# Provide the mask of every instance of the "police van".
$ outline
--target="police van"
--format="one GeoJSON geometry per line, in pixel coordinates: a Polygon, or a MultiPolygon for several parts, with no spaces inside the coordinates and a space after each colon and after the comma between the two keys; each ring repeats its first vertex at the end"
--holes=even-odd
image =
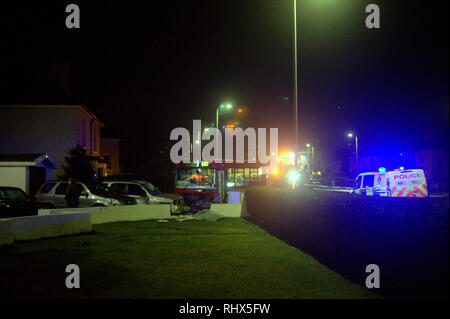
{"type": "Polygon", "coordinates": [[[402,167],[392,171],[387,171],[383,168],[380,168],[378,172],[368,172],[359,174],[355,181],[354,188],[352,193],[369,196],[403,197],[424,197],[428,196],[427,184],[424,172],[422,169],[414,169],[406,170],[402,167]]]}

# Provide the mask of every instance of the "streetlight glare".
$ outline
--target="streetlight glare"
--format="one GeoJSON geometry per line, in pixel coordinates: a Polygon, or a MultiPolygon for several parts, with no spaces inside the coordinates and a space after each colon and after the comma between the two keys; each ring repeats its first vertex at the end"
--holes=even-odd
{"type": "Polygon", "coordinates": [[[353,137],[353,133],[348,133],[348,137],[351,138],[353,137]]]}
{"type": "Polygon", "coordinates": [[[311,144],[307,143],[309,144],[306,144],[307,149],[308,148],[311,147],[311,144]]]}
{"type": "Polygon", "coordinates": [[[228,110],[232,108],[232,104],[228,103],[229,104],[223,103],[225,104],[222,104],[218,107],[216,107],[216,128],[219,128],[219,113],[224,111],[219,111],[224,109],[226,108],[228,110]]]}

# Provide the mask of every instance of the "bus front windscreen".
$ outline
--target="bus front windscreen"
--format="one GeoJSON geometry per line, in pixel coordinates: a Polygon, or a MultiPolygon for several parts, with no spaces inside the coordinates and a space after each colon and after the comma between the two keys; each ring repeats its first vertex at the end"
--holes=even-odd
{"type": "Polygon", "coordinates": [[[214,169],[187,168],[177,169],[177,186],[181,187],[204,186],[210,186],[208,187],[214,186],[215,181],[214,176],[214,169]]]}

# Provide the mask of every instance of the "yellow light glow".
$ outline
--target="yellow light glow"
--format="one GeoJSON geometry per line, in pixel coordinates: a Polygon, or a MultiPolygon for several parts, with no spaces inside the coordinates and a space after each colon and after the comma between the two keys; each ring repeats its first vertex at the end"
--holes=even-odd
{"type": "Polygon", "coordinates": [[[280,158],[294,158],[294,153],[292,152],[283,152],[280,154],[280,158]]]}
{"type": "Polygon", "coordinates": [[[277,175],[279,173],[278,169],[273,169],[272,172],[273,175],[277,175]]]}

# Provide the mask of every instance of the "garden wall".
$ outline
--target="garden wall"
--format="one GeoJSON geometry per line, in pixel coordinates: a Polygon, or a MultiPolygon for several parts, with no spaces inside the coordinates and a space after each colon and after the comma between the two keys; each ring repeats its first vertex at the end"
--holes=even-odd
{"type": "Polygon", "coordinates": [[[164,219],[171,218],[170,204],[161,204],[157,205],[125,205],[105,207],[92,207],[71,209],[73,208],[61,209],[43,210],[39,211],[38,215],[52,215],[67,211],[89,212],[91,214],[92,224],[99,224],[112,222],[133,221],[155,219],[164,219]]]}
{"type": "Polygon", "coordinates": [[[9,218],[0,219],[0,246],[10,244],[18,240],[29,240],[42,238],[57,237],[67,235],[89,232],[92,230],[91,223],[91,215],[88,213],[81,213],[65,212],[60,214],[41,216],[33,216],[9,218]]]}

